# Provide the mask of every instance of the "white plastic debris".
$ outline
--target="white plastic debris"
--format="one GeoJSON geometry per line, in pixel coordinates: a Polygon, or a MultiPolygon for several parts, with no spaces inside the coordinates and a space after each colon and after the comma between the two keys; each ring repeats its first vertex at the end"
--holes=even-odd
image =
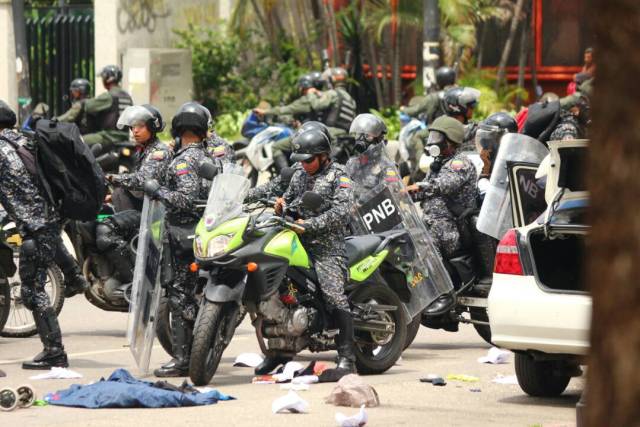
{"type": "Polygon", "coordinates": [[[286,364],[283,369],[283,372],[278,374],[273,374],[272,377],[278,382],[283,382],[290,381],[293,379],[296,372],[305,369],[303,365],[297,362],[291,361],[286,364]]]}
{"type": "Polygon", "coordinates": [[[347,416],[341,413],[336,413],[335,418],[338,426],[343,427],[360,427],[365,426],[368,421],[368,417],[365,411],[365,405],[362,405],[359,412],[352,416],[347,416]]]}
{"type": "Polygon", "coordinates": [[[37,375],[30,377],[31,380],[52,379],[73,379],[82,378],[82,375],[76,372],[66,368],[56,367],[52,367],[50,371],[37,375]]]}
{"type": "Polygon", "coordinates": [[[309,404],[296,393],[291,390],[288,394],[277,399],[272,403],[272,411],[274,414],[279,413],[309,413],[309,404]]]}
{"type": "Polygon", "coordinates": [[[506,376],[499,374],[491,381],[494,383],[508,385],[518,385],[518,381],[516,376],[514,375],[506,376]]]}
{"type": "Polygon", "coordinates": [[[255,368],[263,362],[263,356],[255,353],[243,353],[238,355],[234,361],[233,366],[238,367],[250,367],[255,368]]]}
{"type": "Polygon", "coordinates": [[[496,347],[492,347],[488,352],[486,356],[481,357],[477,359],[479,363],[502,364],[508,363],[509,358],[512,352],[506,350],[500,349],[496,347]]]}
{"type": "Polygon", "coordinates": [[[306,375],[302,376],[294,377],[291,381],[292,384],[311,384],[318,383],[319,381],[319,377],[315,375],[306,375]]]}

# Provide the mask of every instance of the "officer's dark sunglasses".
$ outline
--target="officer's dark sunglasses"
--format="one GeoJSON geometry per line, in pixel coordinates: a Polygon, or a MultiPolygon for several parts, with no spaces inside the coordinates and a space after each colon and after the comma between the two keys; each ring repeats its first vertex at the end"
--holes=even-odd
{"type": "Polygon", "coordinates": [[[314,156],[308,159],[302,160],[303,163],[309,164],[313,162],[316,158],[316,156],[314,156]]]}

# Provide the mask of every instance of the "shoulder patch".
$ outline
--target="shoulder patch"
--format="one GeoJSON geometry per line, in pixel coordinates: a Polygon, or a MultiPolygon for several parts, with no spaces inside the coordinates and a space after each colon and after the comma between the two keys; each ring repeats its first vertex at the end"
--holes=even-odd
{"type": "Polygon", "coordinates": [[[451,169],[455,171],[458,171],[464,168],[465,164],[464,161],[460,160],[453,160],[451,163],[451,169]]]}
{"type": "Polygon", "coordinates": [[[352,183],[351,179],[345,176],[343,176],[339,178],[339,187],[342,188],[350,188],[352,184],[352,183]]]}
{"type": "Polygon", "coordinates": [[[165,152],[161,150],[157,150],[153,152],[152,151],[151,158],[154,160],[161,160],[165,158],[165,152]]]}
{"type": "Polygon", "coordinates": [[[183,162],[176,164],[176,170],[179,170],[177,171],[188,169],[188,164],[186,162],[183,162]]]}

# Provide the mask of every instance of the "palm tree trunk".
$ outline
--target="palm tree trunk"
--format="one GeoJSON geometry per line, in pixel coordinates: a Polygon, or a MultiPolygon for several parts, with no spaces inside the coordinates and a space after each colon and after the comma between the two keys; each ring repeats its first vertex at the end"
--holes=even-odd
{"type": "Polygon", "coordinates": [[[391,105],[398,105],[400,102],[401,95],[400,78],[400,51],[399,44],[400,32],[398,26],[398,19],[397,15],[398,9],[398,0],[391,0],[391,11],[392,15],[391,22],[391,32],[390,30],[392,57],[392,84],[391,105]]]}
{"type": "Polygon", "coordinates": [[[515,37],[518,24],[524,0],[517,0],[515,9],[510,28],[509,34],[504,47],[500,61],[498,66],[497,77],[495,85],[495,89],[497,92],[505,79],[506,67],[507,63],[515,37]]]}
{"type": "MultiPolygon", "coordinates": [[[[519,51],[519,59],[518,78],[517,85],[518,89],[524,89],[524,83],[525,69],[527,60],[528,46],[529,15],[526,12],[522,23],[521,37],[519,51]]],[[[523,98],[519,95],[516,99],[516,110],[519,110],[522,105],[523,98]]]]}
{"type": "MultiPolygon", "coordinates": [[[[299,33],[302,39],[300,44],[306,46],[310,46],[309,33],[307,26],[308,24],[308,15],[306,9],[307,5],[303,1],[297,0],[291,0],[296,7],[296,12],[298,17],[297,22],[299,25],[299,33]]],[[[306,48],[304,49],[307,65],[309,69],[313,68],[313,60],[310,48],[306,48]]]]}
{"type": "Polygon", "coordinates": [[[375,50],[373,38],[374,37],[364,34],[367,39],[367,48],[369,59],[369,63],[372,74],[373,81],[376,98],[378,109],[382,109],[385,105],[384,101],[383,92],[380,80],[377,75],[378,69],[378,63],[375,50]]]}
{"type": "Polygon", "coordinates": [[[589,0],[585,15],[590,17],[596,50],[606,54],[606,60],[598,61],[597,82],[591,103],[593,122],[588,178],[591,201],[590,221],[592,226],[590,234],[586,274],[592,297],[593,309],[588,377],[588,397],[585,421],[587,426],[637,426],[640,419],[640,370],[637,365],[640,358],[640,287],[638,283],[640,265],[637,261],[640,250],[640,226],[638,212],[640,208],[640,183],[635,172],[640,169],[640,151],[638,145],[640,106],[635,102],[624,102],[640,99],[640,85],[629,84],[640,72],[640,63],[634,53],[640,36],[640,8],[635,0],[589,0]]]}
{"type": "Polygon", "coordinates": [[[483,21],[480,25],[480,34],[481,32],[480,39],[478,45],[476,68],[480,69],[482,68],[483,60],[484,46],[486,37],[487,29],[487,23],[483,21]]]}
{"type": "Polygon", "coordinates": [[[273,52],[276,57],[282,58],[280,51],[279,43],[278,43],[273,30],[265,17],[262,13],[259,6],[255,0],[251,0],[252,5],[255,13],[262,27],[266,37],[267,37],[271,46],[273,52]]]}
{"type": "Polygon", "coordinates": [[[335,16],[333,9],[333,4],[328,1],[330,0],[324,0],[325,14],[326,14],[329,30],[329,35],[332,47],[332,58],[334,66],[339,66],[341,63],[339,51],[337,30],[335,16]]]}

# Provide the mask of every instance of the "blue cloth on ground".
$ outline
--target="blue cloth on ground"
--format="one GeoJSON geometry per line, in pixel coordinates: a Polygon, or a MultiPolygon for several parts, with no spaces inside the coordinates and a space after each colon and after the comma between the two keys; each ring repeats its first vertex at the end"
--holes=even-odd
{"type": "Polygon", "coordinates": [[[213,404],[220,400],[232,400],[236,398],[221,393],[215,390],[203,393],[173,391],[154,387],[152,382],[135,379],[126,369],[118,369],[106,380],[102,379],[96,383],[88,385],[82,385],[74,384],[68,389],[49,394],[44,398],[49,404],[54,405],[95,409],[100,408],[160,408],[197,406],[213,404]]]}

